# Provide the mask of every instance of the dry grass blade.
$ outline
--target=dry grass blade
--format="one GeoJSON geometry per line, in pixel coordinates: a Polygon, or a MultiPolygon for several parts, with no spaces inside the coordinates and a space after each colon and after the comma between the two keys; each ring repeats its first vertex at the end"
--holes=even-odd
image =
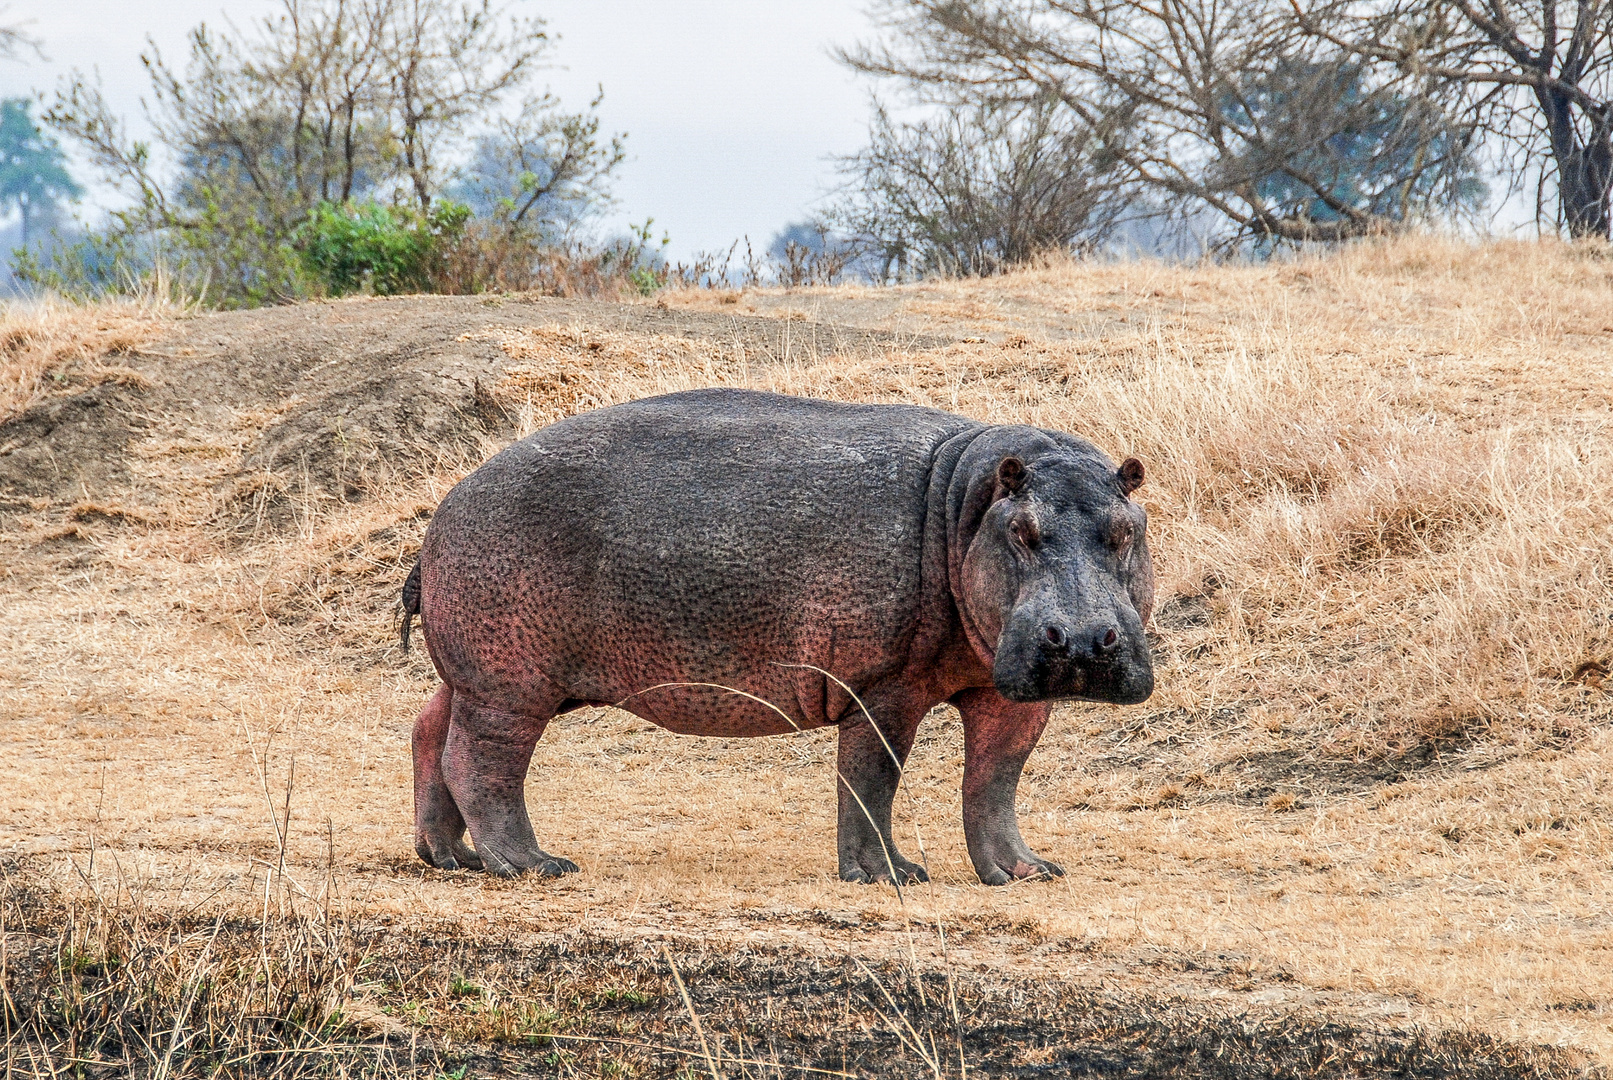
{"type": "Polygon", "coordinates": [[[885,999],[891,1010],[891,1015],[884,1017],[887,1023],[905,1046],[922,1060],[936,1080],[940,1080],[943,1074],[941,1063],[934,1051],[933,1037],[930,1046],[926,1047],[924,1039],[912,1025],[890,991],[861,958],[853,957],[854,962],[885,999]]]}
{"type": "Polygon", "coordinates": [[[712,1056],[699,1016],[695,1008],[670,950],[663,944],[663,954],[670,968],[673,978],[701,1047],[702,1055],[712,1080],[721,1080],[716,1063],[712,1056]]]}
{"type": "Polygon", "coordinates": [[[153,1075],[156,1080],[168,1080],[175,1053],[189,1040],[185,1035],[185,1026],[203,988],[202,974],[224,920],[220,915],[215,921],[212,931],[201,953],[196,959],[182,1005],[169,1034],[168,1047],[153,1075]]]}
{"type": "MultiPolygon", "coordinates": [[[[617,704],[618,709],[634,698],[662,689],[677,688],[703,688],[716,689],[739,696],[763,706],[783,719],[789,727],[797,732],[802,731],[796,721],[775,704],[748,692],[721,684],[704,682],[670,682],[656,684],[639,691],[617,704]]],[[[836,777],[857,803],[860,810],[880,840],[884,859],[891,876],[891,881],[900,896],[903,882],[894,865],[889,844],[863,798],[836,768],[836,777]]],[[[873,725],[894,761],[895,755],[881,730],[873,725]]],[[[863,709],[864,716],[873,724],[871,716],[863,709]]],[[[897,768],[900,773],[901,765],[898,761],[897,768]]],[[[805,666],[801,665],[779,665],[784,666],[805,666]]]]}
{"type": "MultiPolygon", "coordinates": [[[[852,797],[880,841],[885,862],[902,908],[904,926],[907,932],[910,967],[909,972],[922,1005],[927,1005],[918,957],[912,938],[912,922],[907,912],[903,875],[898,873],[893,860],[890,844],[861,796],[838,769],[834,771],[839,782],[852,797]]],[[[846,692],[879,738],[896,769],[899,783],[904,764],[856,692],[842,680],[828,671],[813,665],[776,663],[775,666],[814,671],[829,679],[846,692]]],[[[777,705],[758,696],[726,685],[701,682],[659,683],[638,692],[635,697],[665,688],[700,687],[720,690],[740,696],[762,705],[783,719],[793,730],[800,731],[799,725],[777,705]]],[[[953,992],[951,964],[941,923],[937,916],[936,926],[940,939],[955,1032],[959,1045],[960,1076],[967,1076],[967,1069],[963,1047],[963,1028],[953,992]]],[[[929,1034],[930,1048],[926,1051],[904,1012],[890,999],[902,1023],[914,1039],[917,1050],[939,1075],[939,1060],[933,1032],[929,1034]]],[[[630,698],[616,704],[620,708],[630,698]]],[[[880,989],[890,996],[881,983],[880,989]]]]}

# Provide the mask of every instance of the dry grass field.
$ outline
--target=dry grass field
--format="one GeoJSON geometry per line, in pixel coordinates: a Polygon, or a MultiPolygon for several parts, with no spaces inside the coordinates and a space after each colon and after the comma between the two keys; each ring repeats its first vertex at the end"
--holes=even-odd
{"type": "Polygon", "coordinates": [[[1042,1075],[1577,1075],[1613,1067],[1613,703],[1613,261],[1606,248],[1416,239],[1252,267],[1060,262],[995,279],[878,288],[673,293],[633,306],[517,297],[355,300],[218,316],[145,309],[16,309],[0,322],[0,897],[9,1068],[51,1075],[77,1061],[138,1061],[140,1074],[290,1068],[258,1021],[279,986],[301,986],[326,1070],[577,1075],[962,1075],[1042,1075]],[[974,882],[959,827],[960,724],[943,708],[925,723],[896,805],[903,846],[925,853],[935,884],[896,892],[838,882],[833,859],[833,732],[751,741],[673,737],[614,709],[564,715],[540,743],[527,793],[541,842],[583,868],[560,882],[427,871],[411,851],[408,728],[435,685],[428,662],[396,645],[395,599],[433,505],[460,476],[513,437],[572,412],[674,389],[721,383],[845,400],[929,403],[985,420],[1057,426],[1144,461],[1159,583],[1156,695],[1140,707],[1061,706],[1020,787],[1023,830],[1068,876],[991,890],[974,882]],[[105,1001],[136,953],[154,963],[140,1038],[66,1049],[68,1000],[105,1001]],[[225,1030],[258,1049],[208,1058],[199,1048],[225,1030]]]}

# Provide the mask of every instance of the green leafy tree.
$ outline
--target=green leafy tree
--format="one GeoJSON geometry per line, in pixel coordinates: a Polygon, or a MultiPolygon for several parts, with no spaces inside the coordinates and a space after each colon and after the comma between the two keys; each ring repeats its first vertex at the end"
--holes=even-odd
{"type": "Polygon", "coordinates": [[[0,205],[16,209],[21,221],[21,241],[24,248],[29,245],[31,231],[37,221],[54,219],[62,202],[75,199],[82,194],[82,189],[67,170],[65,155],[57,142],[37,127],[30,114],[30,102],[25,97],[0,100],[0,205]]]}

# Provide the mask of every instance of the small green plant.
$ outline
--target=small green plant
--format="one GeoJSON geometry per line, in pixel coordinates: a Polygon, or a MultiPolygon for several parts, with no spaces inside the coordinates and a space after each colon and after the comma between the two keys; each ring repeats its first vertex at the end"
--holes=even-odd
{"type": "Polygon", "coordinates": [[[670,236],[664,233],[658,244],[653,241],[653,218],[647,218],[643,225],[629,225],[630,239],[617,241],[604,253],[604,261],[608,264],[614,262],[629,284],[642,296],[649,296],[668,283],[668,273],[664,253],[670,242],[670,236]]]}
{"type": "Polygon", "coordinates": [[[451,996],[460,998],[465,997],[482,997],[484,993],[482,987],[461,975],[455,974],[450,981],[449,992],[451,996]]]}
{"type": "Polygon", "coordinates": [[[331,295],[339,296],[361,291],[381,295],[429,291],[433,274],[445,250],[458,241],[472,213],[465,205],[444,200],[425,213],[406,206],[389,207],[371,201],[360,204],[319,203],[296,233],[296,242],[304,271],[331,295]]]}
{"type": "Polygon", "coordinates": [[[494,1041],[525,1044],[530,1046],[543,1045],[549,1041],[547,1037],[559,1031],[565,1026],[564,1019],[559,1013],[534,1002],[526,1001],[511,1003],[495,1011],[489,1018],[494,1031],[494,1041]]]}
{"type": "Polygon", "coordinates": [[[653,267],[641,266],[632,270],[629,275],[629,280],[641,295],[646,296],[653,295],[660,286],[661,282],[659,276],[653,267]]]}
{"type": "MultiPolygon", "coordinates": [[[[648,1005],[655,1000],[653,995],[642,990],[629,987],[609,987],[596,992],[595,1002],[601,1005],[617,1005],[632,1008],[641,1008],[648,1005]]],[[[576,1002],[580,1007],[583,1003],[579,998],[576,1002]]]]}

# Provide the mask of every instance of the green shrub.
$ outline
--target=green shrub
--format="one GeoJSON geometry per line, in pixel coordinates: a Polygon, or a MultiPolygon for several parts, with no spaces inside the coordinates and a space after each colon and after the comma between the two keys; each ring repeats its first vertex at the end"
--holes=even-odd
{"type": "Polygon", "coordinates": [[[370,201],[360,204],[318,203],[297,233],[296,241],[304,271],[332,296],[368,290],[377,295],[431,291],[434,275],[445,251],[458,241],[472,212],[462,204],[444,200],[425,213],[406,206],[389,207],[370,201]]]}

